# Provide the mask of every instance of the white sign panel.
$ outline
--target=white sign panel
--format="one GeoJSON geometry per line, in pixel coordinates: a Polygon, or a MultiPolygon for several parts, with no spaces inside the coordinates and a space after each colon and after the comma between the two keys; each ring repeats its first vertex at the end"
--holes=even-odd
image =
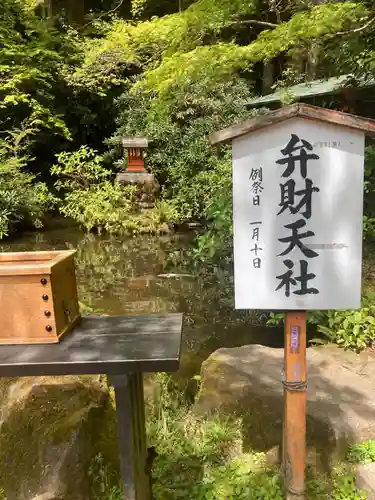
{"type": "Polygon", "coordinates": [[[363,188],[364,164],[364,133],[334,125],[298,118],[294,118],[238,138],[233,141],[233,197],[235,289],[235,305],[236,309],[297,310],[322,309],[354,309],[360,307],[361,288],[363,188]]]}

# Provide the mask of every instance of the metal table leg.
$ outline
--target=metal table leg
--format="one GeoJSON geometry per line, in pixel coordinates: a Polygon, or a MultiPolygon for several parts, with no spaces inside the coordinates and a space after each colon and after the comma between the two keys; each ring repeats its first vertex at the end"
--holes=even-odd
{"type": "Polygon", "coordinates": [[[121,471],[124,500],[151,500],[152,496],[151,485],[151,477],[146,469],[147,451],[146,441],[145,418],[144,396],[143,389],[143,377],[142,372],[128,375],[116,375],[109,378],[110,383],[114,386],[115,392],[118,429],[119,450],[121,471]]]}

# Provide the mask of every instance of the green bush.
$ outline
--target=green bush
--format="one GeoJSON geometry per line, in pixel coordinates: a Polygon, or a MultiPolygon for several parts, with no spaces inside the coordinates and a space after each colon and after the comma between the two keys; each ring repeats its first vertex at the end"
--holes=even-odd
{"type": "Polygon", "coordinates": [[[77,151],[69,152],[63,152],[57,155],[57,164],[51,168],[51,174],[60,178],[55,184],[56,189],[68,191],[80,190],[89,188],[91,185],[106,181],[111,176],[111,172],[107,170],[103,167],[103,156],[99,155],[97,151],[85,145],[80,147],[77,151]]]}
{"type": "MultiPolygon", "coordinates": [[[[192,410],[191,401],[187,402],[187,391],[165,374],[156,374],[150,381],[147,402],[147,423],[148,444],[156,449],[157,454],[153,466],[153,499],[158,500],[282,500],[284,496],[278,472],[268,467],[263,454],[252,450],[244,452],[242,436],[243,419],[239,418],[228,418],[214,414],[210,416],[199,416],[192,410]]],[[[343,470],[333,472],[331,476],[323,475],[307,479],[307,492],[309,500],[364,500],[367,496],[357,489],[353,478],[345,466],[343,470]]],[[[116,500],[121,498],[118,473],[112,463],[107,462],[100,453],[93,461],[89,471],[95,500],[116,500]]]]}
{"type": "Polygon", "coordinates": [[[168,223],[178,222],[178,213],[175,207],[165,201],[157,202],[154,208],[146,211],[140,211],[136,202],[136,186],[125,186],[109,179],[113,174],[103,166],[104,159],[98,152],[86,146],[82,146],[78,151],[60,153],[57,157],[57,164],[51,168],[51,173],[59,178],[55,183],[56,189],[64,195],[59,207],[61,214],[72,219],[88,232],[95,230],[99,233],[105,232],[113,234],[121,234],[157,233],[169,230],[168,223]]]}
{"type": "MultiPolygon", "coordinates": [[[[310,313],[309,321],[318,325],[318,331],[324,335],[328,342],[333,342],[344,348],[359,352],[372,345],[375,340],[375,306],[369,298],[364,298],[364,306],[360,310],[340,311],[331,311],[314,313],[310,313]]],[[[324,343],[324,340],[314,338],[313,343],[324,343]]]]}
{"type": "Polygon", "coordinates": [[[104,231],[115,233],[120,233],[122,229],[126,229],[127,217],[132,209],[133,205],[133,200],[134,186],[125,187],[108,181],[90,187],[86,189],[76,190],[69,193],[65,196],[63,203],[60,207],[60,212],[65,216],[74,220],[88,232],[95,229],[100,233],[104,231]]]}
{"type": "Polygon", "coordinates": [[[370,440],[359,444],[354,445],[350,445],[347,456],[348,460],[352,463],[358,464],[362,464],[375,462],[375,440],[370,440]]]}
{"type": "Polygon", "coordinates": [[[170,378],[162,374],[157,376],[156,397],[148,405],[148,436],[150,445],[155,447],[158,453],[153,472],[154,495],[157,500],[175,499],[218,500],[244,500],[249,498],[278,500],[283,498],[278,474],[266,468],[262,453],[251,452],[245,453],[242,448],[241,419],[233,420],[215,415],[208,417],[201,417],[195,414],[189,405],[185,402],[183,392],[174,386],[170,378]]]}
{"type": "Polygon", "coordinates": [[[204,233],[199,235],[192,250],[192,257],[195,262],[208,264],[220,260],[225,257],[231,258],[231,253],[233,233],[232,220],[232,201],[231,180],[229,175],[222,177],[222,186],[219,185],[215,196],[208,202],[204,213],[206,217],[206,227],[204,233]]]}
{"type": "Polygon", "coordinates": [[[355,483],[355,477],[348,475],[342,477],[338,477],[333,484],[333,493],[329,498],[333,500],[366,500],[368,496],[368,493],[364,491],[358,490],[355,483]]]}
{"type": "Polygon", "coordinates": [[[70,62],[73,54],[78,48],[63,31],[59,32],[54,26],[52,20],[40,19],[36,14],[31,2],[20,0],[2,0],[0,8],[0,38],[1,42],[0,59],[0,130],[4,139],[9,140],[16,137],[19,145],[26,145],[28,154],[32,157],[34,150],[41,146],[45,155],[46,143],[51,149],[51,143],[58,144],[54,141],[71,139],[71,135],[62,116],[63,108],[57,97],[65,86],[62,80],[61,73],[63,66],[70,62]]]}
{"type": "Polygon", "coordinates": [[[116,480],[112,471],[105,462],[103,457],[100,453],[95,456],[90,465],[88,473],[91,483],[92,490],[91,492],[93,500],[123,500],[123,494],[118,486],[113,484],[116,480]]]}
{"type": "Polygon", "coordinates": [[[51,173],[59,178],[55,183],[56,190],[63,192],[64,196],[59,208],[63,215],[72,219],[89,232],[95,228],[98,232],[111,230],[118,231],[127,214],[132,210],[133,202],[134,187],[125,187],[119,184],[114,184],[108,179],[111,173],[103,167],[103,157],[96,151],[86,146],[81,146],[78,151],[60,153],[57,157],[57,164],[51,168],[51,173]]]}
{"type": "Polygon", "coordinates": [[[122,162],[122,153],[121,140],[123,136],[141,135],[152,139],[147,158],[147,166],[158,179],[162,188],[162,197],[170,202],[178,212],[181,220],[201,219],[205,217],[206,208],[216,196],[223,185],[229,191],[231,182],[231,169],[230,148],[224,147],[219,149],[211,146],[209,142],[210,133],[244,119],[250,115],[246,108],[246,103],[250,96],[249,85],[243,80],[238,79],[207,89],[205,82],[193,83],[189,89],[175,96],[175,104],[172,109],[162,108],[156,113],[149,110],[154,97],[137,88],[123,94],[116,102],[119,112],[118,123],[119,127],[116,133],[109,141],[112,146],[112,156],[122,162]]]}
{"type": "Polygon", "coordinates": [[[54,206],[56,200],[49,192],[46,185],[41,182],[36,182],[36,177],[24,170],[27,163],[27,158],[23,156],[11,154],[7,148],[3,144],[0,148],[0,239],[10,234],[20,224],[27,227],[33,226],[39,228],[43,226],[43,218],[47,211],[51,210],[54,206]]]}
{"type": "MultiPolygon", "coordinates": [[[[334,311],[335,310],[323,311],[308,311],[307,316],[307,320],[309,324],[316,325],[319,333],[323,334],[324,338],[315,338],[310,342],[317,344],[335,343],[341,347],[358,352],[372,345],[375,341],[375,306],[372,296],[366,294],[362,300],[362,308],[358,310],[334,311]]],[[[284,313],[270,313],[267,322],[268,325],[273,326],[280,325],[284,319],[284,313]]]]}

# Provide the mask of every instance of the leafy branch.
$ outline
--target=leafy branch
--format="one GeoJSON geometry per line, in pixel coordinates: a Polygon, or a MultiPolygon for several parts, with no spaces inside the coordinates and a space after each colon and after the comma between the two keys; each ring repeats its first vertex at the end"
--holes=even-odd
{"type": "Polygon", "coordinates": [[[344,35],[356,33],[366,30],[369,27],[375,22],[375,17],[373,17],[364,25],[360,27],[351,30],[345,31],[340,31],[335,34],[341,36],[343,36],[344,35]]]}

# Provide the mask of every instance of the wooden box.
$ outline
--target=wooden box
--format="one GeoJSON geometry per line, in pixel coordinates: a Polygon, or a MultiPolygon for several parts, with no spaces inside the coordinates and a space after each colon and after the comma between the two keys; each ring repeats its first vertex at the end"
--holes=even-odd
{"type": "Polygon", "coordinates": [[[30,252],[0,253],[0,344],[42,344],[57,343],[63,334],[70,330],[80,320],[74,261],[75,250],[70,251],[52,251],[30,252]]]}

